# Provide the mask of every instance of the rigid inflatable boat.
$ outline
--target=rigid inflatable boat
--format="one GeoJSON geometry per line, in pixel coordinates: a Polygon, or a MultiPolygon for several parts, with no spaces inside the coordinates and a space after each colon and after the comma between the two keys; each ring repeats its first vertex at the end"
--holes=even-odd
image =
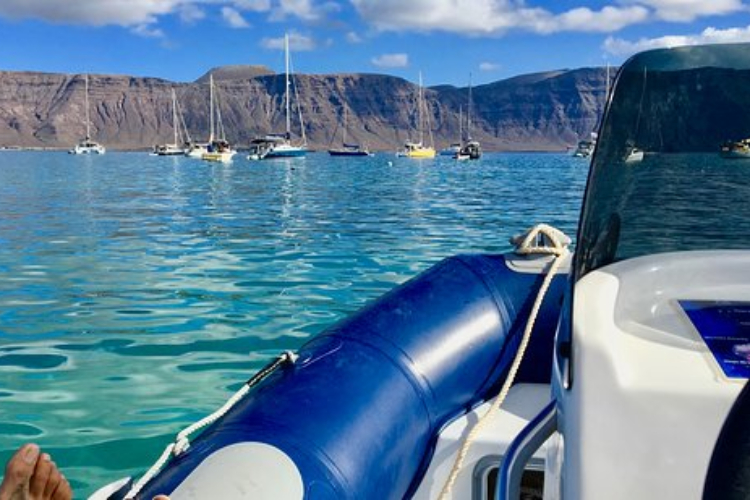
{"type": "Polygon", "coordinates": [[[307,342],[296,353],[285,353],[255,376],[216,413],[184,430],[142,477],[118,481],[101,489],[92,498],[150,498],[159,493],[175,499],[507,499],[511,498],[582,499],[745,498],[750,487],[750,388],[743,391],[750,373],[750,182],[748,172],[720,155],[721,143],[750,135],[750,45],[718,45],[652,51],[635,56],[620,69],[599,134],[583,205],[574,256],[566,249],[570,240],[549,226],[537,226],[515,239],[516,251],[503,255],[462,255],[447,259],[307,342]],[[644,153],[640,161],[627,161],[634,146],[644,153]]]}

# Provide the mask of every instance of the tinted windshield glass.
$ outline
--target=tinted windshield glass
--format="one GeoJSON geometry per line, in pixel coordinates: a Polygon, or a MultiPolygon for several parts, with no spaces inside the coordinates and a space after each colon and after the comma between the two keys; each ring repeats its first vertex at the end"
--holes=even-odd
{"type": "Polygon", "coordinates": [[[750,248],[750,139],[750,105],[750,45],[716,45],[653,51],[634,57],[620,71],[594,154],[580,223],[576,257],[576,277],[614,261],[652,253],[689,250],[750,248]]]}

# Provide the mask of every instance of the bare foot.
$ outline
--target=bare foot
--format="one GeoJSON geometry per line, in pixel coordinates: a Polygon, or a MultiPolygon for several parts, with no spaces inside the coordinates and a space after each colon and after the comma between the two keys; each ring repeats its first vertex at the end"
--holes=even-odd
{"type": "Polygon", "coordinates": [[[72,500],[72,491],[68,483],[48,454],[42,453],[36,444],[26,444],[19,449],[7,463],[4,477],[0,486],[0,500],[72,500]]]}

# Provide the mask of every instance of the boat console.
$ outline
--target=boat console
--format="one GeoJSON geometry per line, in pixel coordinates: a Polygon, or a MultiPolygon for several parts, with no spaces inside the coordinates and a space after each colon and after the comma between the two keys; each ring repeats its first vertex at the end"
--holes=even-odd
{"type": "Polygon", "coordinates": [[[724,420],[750,372],[750,251],[696,251],[655,254],[613,263],[588,274],[575,285],[572,330],[573,344],[570,391],[561,391],[559,425],[566,442],[576,442],[576,446],[564,446],[562,467],[566,470],[562,498],[586,498],[694,498],[701,491],[712,452],[724,420]]]}

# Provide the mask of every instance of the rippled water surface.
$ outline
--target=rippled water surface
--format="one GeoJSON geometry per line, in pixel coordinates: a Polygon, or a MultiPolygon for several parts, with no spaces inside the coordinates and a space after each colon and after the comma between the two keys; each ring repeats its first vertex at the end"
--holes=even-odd
{"type": "Polygon", "coordinates": [[[179,430],[214,410],[256,370],[281,351],[295,348],[331,323],[445,257],[462,252],[505,252],[510,236],[537,222],[552,223],[574,237],[588,164],[582,160],[555,154],[487,154],[478,162],[458,163],[445,159],[418,162],[383,154],[372,158],[344,159],[314,153],[304,160],[250,163],[241,157],[228,166],[181,158],[156,157],[135,153],[112,153],[99,157],[77,157],[60,153],[0,152],[0,458],[4,461],[21,442],[33,440],[51,453],[81,497],[119,476],[142,474],[179,430]]]}

